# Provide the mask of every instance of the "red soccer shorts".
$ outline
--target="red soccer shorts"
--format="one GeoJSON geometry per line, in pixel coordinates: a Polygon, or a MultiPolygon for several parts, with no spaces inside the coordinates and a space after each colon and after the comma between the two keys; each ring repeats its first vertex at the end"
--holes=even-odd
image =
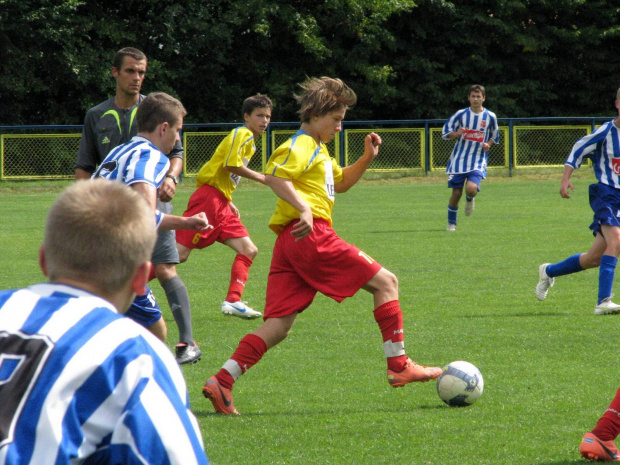
{"type": "Polygon", "coordinates": [[[315,218],[313,230],[311,234],[297,242],[290,232],[296,220],[290,222],[279,235],[275,243],[268,280],[264,318],[274,318],[286,316],[296,312],[301,312],[311,304],[317,291],[339,302],[352,296],[380,270],[382,266],[356,247],[339,238],[326,220],[315,218]]]}
{"type": "Polygon", "coordinates": [[[176,242],[190,249],[201,249],[209,246],[216,242],[223,242],[230,238],[249,237],[249,233],[238,217],[233,213],[225,196],[217,189],[209,185],[203,185],[192,194],[189,200],[187,209],[182,215],[186,217],[192,216],[200,212],[204,212],[213,229],[208,229],[204,231],[182,230],[176,230],[176,242]]]}

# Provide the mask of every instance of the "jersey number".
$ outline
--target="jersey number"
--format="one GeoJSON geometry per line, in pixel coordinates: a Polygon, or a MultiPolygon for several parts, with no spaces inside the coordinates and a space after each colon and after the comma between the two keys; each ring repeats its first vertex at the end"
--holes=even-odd
{"type": "Polygon", "coordinates": [[[14,428],[26,401],[53,347],[53,343],[46,337],[38,335],[29,336],[20,332],[14,333],[8,333],[0,330],[0,399],[3,399],[0,403],[0,448],[12,442],[14,428]]]}

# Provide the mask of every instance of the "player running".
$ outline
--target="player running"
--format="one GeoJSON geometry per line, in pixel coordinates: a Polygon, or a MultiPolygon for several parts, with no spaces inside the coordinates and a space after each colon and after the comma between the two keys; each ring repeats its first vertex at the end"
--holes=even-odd
{"type": "Polygon", "coordinates": [[[205,212],[213,228],[200,232],[179,229],[176,234],[177,245],[180,261],[185,262],[193,249],[203,249],[217,241],[226,245],[235,251],[236,255],[231,268],[231,277],[227,296],[221,306],[223,314],[248,319],[258,318],[262,315],[248,306],[241,299],[249,274],[249,270],[258,251],[241,221],[239,209],[232,203],[232,195],[243,177],[265,184],[265,176],[247,167],[256,151],[256,140],[266,130],[271,118],[272,102],[266,95],[258,94],[246,99],[242,106],[244,125],[234,129],[219,145],[210,160],[202,166],[197,176],[197,189],[190,198],[184,216],[188,216],[201,212],[205,212]]]}
{"type": "Polygon", "coordinates": [[[486,170],[488,162],[488,153],[491,146],[499,142],[499,135],[497,119],[494,113],[483,107],[485,99],[485,88],[480,85],[472,85],[469,90],[468,99],[470,103],[470,107],[458,111],[445,123],[442,133],[442,139],[457,139],[446,168],[448,176],[448,187],[453,189],[448,208],[448,220],[447,231],[456,231],[458,207],[465,185],[466,197],[465,215],[469,216],[473,213],[475,206],[475,197],[480,189],[480,183],[486,176],[486,170]]]}
{"type": "Polygon", "coordinates": [[[241,340],[235,352],[218,373],[208,379],[203,388],[203,394],[211,400],[216,411],[225,414],[239,414],[233,403],[231,391],[236,380],[261,359],[265,352],[286,338],[298,315],[311,305],[317,291],[339,302],[363,289],[371,293],[374,300],[374,315],[383,336],[383,345],[388,367],[387,372],[388,382],[395,388],[413,382],[424,382],[439,377],[441,368],[418,365],[404,354],[403,317],[398,298],[398,280],[393,274],[359,249],[338,237],[332,227],[332,211],[336,193],[343,193],[356,184],[378,153],[382,138],[373,133],[366,136],[363,156],[350,166],[343,168],[329,155],[326,145],[340,131],[347,109],[356,103],[356,94],[338,78],[309,78],[301,85],[302,91],[296,98],[302,123],[299,131],[272,154],[266,168],[265,183],[279,196],[269,226],[277,235],[267,284],[264,323],[241,340]]]}
{"type": "Polygon", "coordinates": [[[566,160],[559,194],[566,199],[570,198],[569,189],[575,191],[570,179],[574,170],[580,167],[584,159],[591,158],[594,170],[594,174],[598,182],[589,186],[590,205],[594,213],[593,220],[589,227],[593,231],[594,239],[588,252],[575,254],[556,264],[545,263],[539,266],[539,281],[536,287],[536,298],[541,301],[546,298],[549,288],[554,285],[554,278],[582,271],[586,269],[599,267],[598,300],[593,312],[597,315],[603,315],[620,313],[620,306],[612,301],[612,291],[615,272],[620,251],[620,89],[618,89],[615,104],[619,114],[617,118],[604,124],[591,134],[579,139],[575,144],[566,160]]]}

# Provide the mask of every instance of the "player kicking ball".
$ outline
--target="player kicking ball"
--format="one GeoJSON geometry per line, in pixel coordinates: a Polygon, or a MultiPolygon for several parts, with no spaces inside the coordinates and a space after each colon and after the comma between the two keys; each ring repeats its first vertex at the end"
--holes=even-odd
{"type": "Polygon", "coordinates": [[[298,315],[311,305],[317,291],[339,302],[363,289],[374,295],[374,316],[382,333],[384,353],[387,359],[387,379],[394,388],[414,382],[425,382],[438,377],[442,372],[441,368],[422,366],[408,358],[404,351],[403,318],[398,299],[398,282],[397,277],[356,247],[339,238],[332,228],[332,211],[336,193],[344,193],[357,182],[378,154],[381,138],[373,133],[365,136],[364,155],[352,165],[343,168],[329,155],[326,145],[340,131],[347,109],[356,103],[356,94],[338,78],[308,78],[301,86],[302,92],[295,97],[300,107],[301,127],[296,134],[274,151],[266,167],[265,182],[278,196],[275,211],[268,226],[278,235],[274,248],[268,280],[263,324],[252,333],[243,337],[234,353],[217,374],[209,378],[203,388],[203,394],[211,400],[216,411],[223,414],[239,414],[234,405],[231,392],[237,379],[260,360],[266,352],[286,338],[298,315]]]}
{"type": "Polygon", "coordinates": [[[246,319],[255,319],[262,315],[247,305],[241,299],[249,274],[249,270],[258,251],[241,221],[239,209],[232,203],[232,196],[242,177],[265,184],[265,176],[252,170],[247,167],[256,150],[255,140],[266,130],[271,118],[272,102],[266,95],[257,94],[245,100],[242,107],[244,125],[234,129],[219,145],[210,160],[202,166],[197,176],[197,189],[190,198],[184,216],[191,216],[200,212],[205,212],[213,228],[207,231],[178,230],[176,237],[180,261],[185,262],[193,249],[203,249],[217,241],[226,245],[235,251],[236,255],[231,268],[231,277],[227,296],[221,307],[223,314],[235,316],[246,319]]]}

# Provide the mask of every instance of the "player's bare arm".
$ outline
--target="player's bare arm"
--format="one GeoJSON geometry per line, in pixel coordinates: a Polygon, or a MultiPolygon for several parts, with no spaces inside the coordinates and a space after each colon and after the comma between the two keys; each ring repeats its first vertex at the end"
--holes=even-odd
{"type": "MultiPolygon", "coordinates": [[[[158,229],[163,230],[189,229],[190,230],[203,230],[214,227],[209,223],[205,214],[201,212],[191,217],[186,217],[164,214],[158,229]]],[[[129,186],[141,194],[150,207],[154,215],[156,210],[157,189],[149,183],[143,182],[137,182],[129,186]]]]}
{"type": "Polygon", "coordinates": [[[569,195],[568,189],[574,192],[574,187],[570,181],[570,178],[574,169],[571,165],[565,165],[563,176],[561,181],[560,194],[563,198],[567,198],[567,199],[571,198],[570,193],[569,195]]]}
{"type": "Polygon", "coordinates": [[[294,236],[299,240],[305,237],[311,233],[313,228],[313,219],[312,212],[309,206],[304,200],[296,191],[291,180],[270,175],[265,175],[265,182],[274,192],[278,197],[285,201],[298,210],[300,214],[300,218],[299,222],[295,224],[290,234],[294,236]]]}
{"type": "Polygon", "coordinates": [[[162,202],[169,202],[174,198],[176,191],[176,185],[183,168],[183,159],[176,157],[170,159],[170,167],[165,178],[160,187],[158,192],[159,198],[162,202]]]}
{"type": "Polygon", "coordinates": [[[379,135],[372,133],[366,136],[365,140],[364,155],[357,160],[353,165],[343,168],[343,178],[341,182],[335,184],[334,188],[337,193],[342,193],[347,191],[354,185],[356,184],[378,154],[382,141],[379,135]]]}
{"type": "Polygon", "coordinates": [[[265,176],[262,174],[250,169],[245,166],[234,167],[230,166],[225,166],[226,170],[234,174],[251,180],[256,181],[262,184],[265,184],[265,176]]]}

